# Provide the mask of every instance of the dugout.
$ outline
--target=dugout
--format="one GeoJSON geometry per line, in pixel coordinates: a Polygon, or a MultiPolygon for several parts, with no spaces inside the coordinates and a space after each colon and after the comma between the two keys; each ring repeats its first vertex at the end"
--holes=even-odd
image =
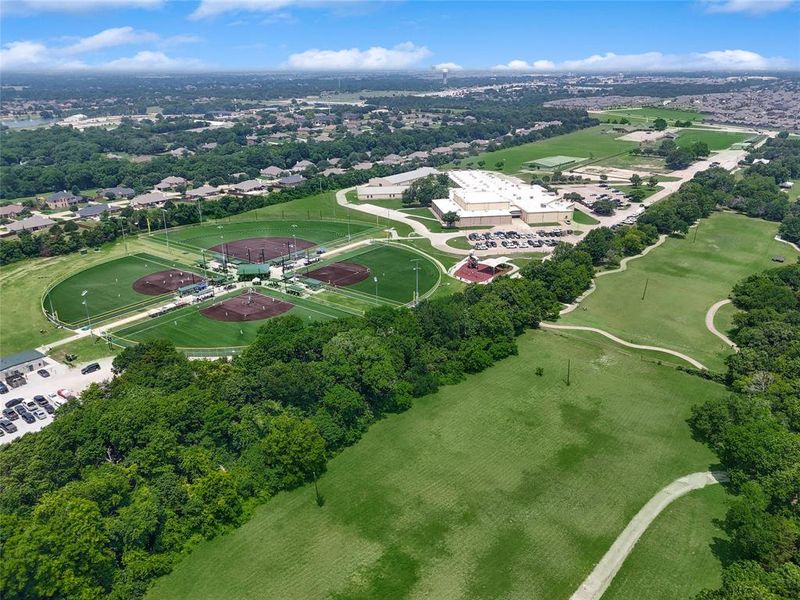
{"type": "Polygon", "coordinates": [[[239,281],[249,281],[255,278],[264,279],[270,279],[270,265],[262,263],[245,263],[237,266],[237,273],[239,281]]]}

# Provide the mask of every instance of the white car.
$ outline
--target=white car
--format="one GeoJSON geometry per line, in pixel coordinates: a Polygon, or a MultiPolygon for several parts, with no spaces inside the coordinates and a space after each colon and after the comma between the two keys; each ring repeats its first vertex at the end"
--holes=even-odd
{"type": "Polygon", "coordinates": [[[37,419],[42,420],[46,419],[47,415],[43,409],[39,408],[31,412],[37,419]]]}

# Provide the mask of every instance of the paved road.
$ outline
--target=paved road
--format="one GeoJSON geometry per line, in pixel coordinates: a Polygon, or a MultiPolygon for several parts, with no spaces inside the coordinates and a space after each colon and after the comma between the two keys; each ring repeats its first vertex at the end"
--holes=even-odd
{"type": "Polygon", "coordinates": [[[724,299],[713,304],[708,310],[705,317],[705,324],[708,330],[724,342],[730,347],[738,351],[738,346],[724,334],[717,329],[714,323],[714,319],[717,312],[721,307],[731,303],[731,299],[724,299]]]}
{"type": "Polygon", "coordinates": [[[639,539],[658,515],[673,501],[691,491],[729,480],[725,472],[699,472],[684,476],[674,481],[661,490],[636,514],[593,570],[571,597],[571,600],[599,600],[606,590],[639,539]]]}
{"type": "Polygon", "coordinates": [[[560,325],[551,323],[541,322],[540,327],[548,329],[561,330],[568,330],[587,331],[600,334],[617,343],[624,346],[636,349],[646,350],[665,353],[679,358],[702,370],[709,370],[702,363],[683,353],[666,348],[654,346],[635,344],[624,340],[606,331],[596,328],[584,326],[560,325]]]}

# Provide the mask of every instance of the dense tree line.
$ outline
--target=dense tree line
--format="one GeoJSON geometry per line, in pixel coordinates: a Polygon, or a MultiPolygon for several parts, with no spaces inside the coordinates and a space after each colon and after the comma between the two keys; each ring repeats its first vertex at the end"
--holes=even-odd
{"type": "Polygon", "coordinates": [[[403,204],[408,205],[416,204],[422,206],[429,207],[434,199],[448,198],[450,183],[449,177],[445,174],[427,176],[415,181],[402,193],[402,200],[403,204]]]}
{"type": "Polygon", "coordinates": [[[727,359],[726,382],[732,392],[729,397],[706,402],[694,408],[690,422],[696,435],[716,451],[723,466],[730,473],[732,500],[723,525],[731,540],[732,563],[724,565],[721,589],[701,593],[697,600],[788,600],[800,597],[800,358],[800,265],[794,264],[746,277],[732,289],[731,299],[738,310],[730,336],[740,349],[727,359]]]}
{"type": "Polygon", "coordinates": [[[189,361],[166,342],[151,341],[124,351],[113,362],[119,375],[105,386],[92,386],[77,399],[58,409],[54,422],[43,430],[24,437],[0,449],[0,533],[4,539],[1,594],[9,600],[39,598],[128,599],[140,597],[152,579],[167,572],[181,553],[198,541],[243,523],[254,505],[281,491],[311,481],[324,471],[327,458],[358,439],[370,424],[386,414],[406,410],[416,398],[485,368],[517,351],[515,337],[545,318],[555,318],[560,304],[539,280],[503,278],[489,286],[472,286],[462,293],[424,302],[414,309],[378,308],[363,316],[310,325],[293,316],[268,320],[251,346],[232,362],[189,361]]]}

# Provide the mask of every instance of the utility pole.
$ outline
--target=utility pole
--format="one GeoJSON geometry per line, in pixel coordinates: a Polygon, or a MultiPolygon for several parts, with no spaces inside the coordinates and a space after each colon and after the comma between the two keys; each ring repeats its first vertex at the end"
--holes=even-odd
{"type": "Polygon", "coordinates": [[[166,240],[168,253],[170,253],[170,248],[168,234],[166,218],[166,211],[165,209],[161,209],[163,218],[165,233],[166,240]]]}

